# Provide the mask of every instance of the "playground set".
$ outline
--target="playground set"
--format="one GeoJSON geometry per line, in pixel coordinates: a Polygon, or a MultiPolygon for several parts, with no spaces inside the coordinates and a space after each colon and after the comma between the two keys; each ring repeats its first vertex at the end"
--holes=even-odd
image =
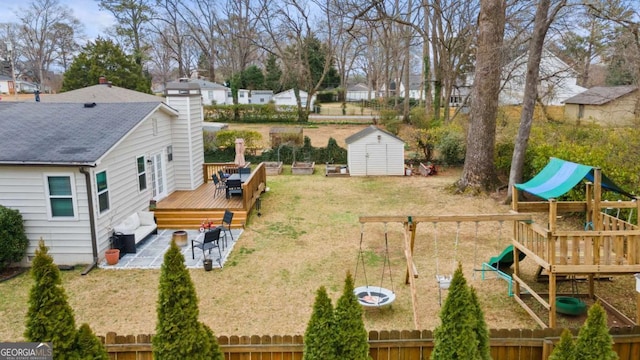
{"type": "MultiPolygon", "coordinates": [[[[635,196],[619,188],[597,168],[555,158],[551,158],[546,167],[527,183],[515,185],[513,191],[512,212],[502,214],[419,216],[361,216],[359,221],[363,227],[367,223],[385,223],[385,256],[383,270],[383,280],[387,268],[390,279],[391,272],[388,255],[387,223],[402,223],[404,231],[404,252],[406,260],[405,284],[409,284],[413,308],[414,327],[420,329],[417,305],[417,291],[414,279],[418,277],[418,272],[413,260],[417,226],[421,223],[432,223],[435,231],[436,281],[439,291],[448,289],[452,274],[440,274],[438,269],[437,228],[438,223],[449,222],[457,223],[454,251],[458,247],[460,222],[476,222],[476,240],[479,222],[499,222],[501,231],[504,222],[512,222],[511,243],[499,254],[482,263],[483,280],[486,273],[492,273],[507,281],[509,295],[543,328],[558,326],[556,312],[568,315],[577,315],[585,312],[587,307],[582,298],[586,297],[599,301],[610,310],[626,319],[622,313],[595,294],[594,280],[603,276],[640,273],[640,229],[631,221],[635,211],[634,223],[638,224],[640,204],[635,196]],[[520,264],[526,257],[540,268],[538,275],[544,270],[548,283],[548,293],[537,293],[522,277],[520,264]],[[576,286],[572,294],[557,294],[557,281],[582,277],[588,284],[588,293],[578,295],[576,286]],[[559,215],[566,213],[585,213],[584,229],[566,230],[558,226],[559,215]],[[585,181],[585,201],[558,201],[557,199],[585,181]],[[547,323],[522,299],[526,296],[533,297],[548,313],[547,323]],[[619,200],[614,202],[602,201],[602,189],[628,197],[628,201],[619,200]],[[519,201],[521,190],[542,200],[536,201],[519,201]],[[532,213],[546,214],[547,224],[541,224],[534,222],[532,213]],[[627,219],[620,219],[621,208],[629,214],[627,219]],[[608,214],[613,209],[617,209],[616,216],[608,214]],[[504,271],[513,267],[511,275],[504,271]]],[[[365,274],[366,285],[357,287],[354,292],[363,306],[376,307],[390,305],[395,299],[394,290],[378,286],[370,286],[365,274]]],[[[360,249],[358,264],[364,265],[361,230],[360,249]]],[[[640,294],[635,318],[640,319],[640,294]]]]}

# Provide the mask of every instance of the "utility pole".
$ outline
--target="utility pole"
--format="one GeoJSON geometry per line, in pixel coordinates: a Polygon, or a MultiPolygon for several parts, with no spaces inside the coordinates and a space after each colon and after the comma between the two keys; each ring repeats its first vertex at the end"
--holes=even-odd
{"type": "Polygon", "coordinates": [[[8,54],[9,52],[10,63],[11,73],[13,81],[14,95],[15,99],[18,100],[17,85],[15,73],[14,62],[13,49],[12,44],[9,40],[6,43],[8,54]]]}

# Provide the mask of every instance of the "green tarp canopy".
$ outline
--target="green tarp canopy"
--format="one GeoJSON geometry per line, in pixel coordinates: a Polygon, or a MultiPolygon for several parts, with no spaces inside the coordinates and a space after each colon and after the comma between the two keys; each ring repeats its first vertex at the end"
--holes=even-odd
{"type": "MultiPolygon", "coordinates": [[[[547,200],[552,198],[556,198],[567,193],[576,185],[584,179],[594,182],[594,167],[575,163],[552,157],[550,161],[534,178],[523,184],[515,184],[516,188],[547,200]]],[[[605,189],[634,198],[633,195],[621,189],[602,173],[601,176],[601,186],[605,189]]]]}

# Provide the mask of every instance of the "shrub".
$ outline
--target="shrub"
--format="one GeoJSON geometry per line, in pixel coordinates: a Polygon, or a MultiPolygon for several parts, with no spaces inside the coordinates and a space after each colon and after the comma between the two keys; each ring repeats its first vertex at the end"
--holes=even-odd
{"type": "Polygon", "coordinates": [[[53,262],[53,258],[48,253],[48,248],[44,245],[44,241],[40,239],[38,248],[32,264],[31,273],[34,283],[29,294],[29,307],[26,318],[26,327],[24,336],[27,341],[34,342],[52,342],[57,358],[61,359],[76,358],[76,341],[77,333],[73,311],[68,303],[66,294],[61,284],[60,270],[53,262]]]}
{"type": "Polygon", "coordinates": [[[575,346],[572,333],[568,329],[564,329],[562,333],[559,341],[555,347],[550,355],[549,360],[576,360],[575,350],[575,346]]]}
{"type": "Polygon", "coordinates": [[[576,359],[585,360],[613,360],[618,359],[618,354],[612,349],[613,340],[608,330],[606,312],[600,303],[596,302],[589,310],[587,319],[578,334],[575,345],[575,355],[576,359]]]}
{"type": "Polygon", "coordinates": [[[0,270],[4,269],[12,263],[22,260],[25,256],[29,241],[25,234],[23,219],[18,210],[10,209],[0,205],[0,270]]]}
{"type": "Polygon", "coordinates": [[[354,291],[354,287],[352,275],[348,271],[345,281],[343,292],[337,303],[335,311],[335,345],[336,355],[338,359],[360,360],[365,360],[369,358],[369,351],[368,336],[362,319],[363,313],[362,307],[358,301],[354,291]]]}
{"type": "Polygon", "coordinates": [[[81,325],[78,331],[77,340],[77,345],[78,351],[81,359],[104,360],[109,360],[108,354],[105,348],[98,338],[96,337],[88,324],[85,323],[81,325]]]}
{"type": "Polygon", "coordinates": [[[335,329],[334,320],[334,313],[330,298],[328,297],[325,286],[321,286],[316,293],[316,298],[314,303],[312,315],[306,329],[304,337],[304,341],[303,360],[329,360],[336,359],[335,354],[333,334],[335,329]]]}
{"type": "Polygon", "coordinates": [[[254,150],[260,148],[260,141],[262,140],[262,136],[259,132],[255,131],[245,130],[221,130],[216,133],[215,143],[218,148],[222,148],[235,149],[235,141],[238,137],[244,139],[246,149],[254,150]]]}
{"type": "Polygon", "coordinates": [[[222,359],[222,355],[212,331],[198,321],[198,302],[194,286],[184,262],[184,258],[178,246],[172,241],[169,249],[165,254],[160,276],[159,293],[157,304],[157,314],[156,335],[152,338],[154,359],[222,359]]]}
{"type": "Polygon", "coordinates": [[[434,347],[430,359],[435,360],[464,359],[484,359],[481,355],[479,347],[480,341],[478,338],[478,326],[480,323],[476,307],[473,303],[472,296],[462,272],[461,264],[459,264],[450,284],[448,295],[444,303],[440,312],[441,323],[434,331],[434,347]]]}

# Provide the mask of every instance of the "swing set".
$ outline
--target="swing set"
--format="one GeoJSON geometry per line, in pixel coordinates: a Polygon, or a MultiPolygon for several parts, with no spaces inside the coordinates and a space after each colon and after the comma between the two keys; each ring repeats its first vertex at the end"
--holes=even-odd
{"type": "Polygon", "coordinates": [[[414,279],[418,277],[418,271],[413,260],[416,237],[416,228],[419,223],[433,223],[436,261],[436,280],[439,290],[439,300],[441,304],[441,291],[449,288],[453,274],[441,274],[439,265],[438,242],[438,223],[447,222],[456,222],[456,234],[454,245],[453,268],[455,269],[457,258],[457,252],[460,236],[460,227],[462,222],[476,222],[475,240],[477,244],[478,228],[479,222],[498,222],[502,225],[503,221],[532,221],[531,215],[525,214],[511,213],[506,214],[455,215],[427,216],[361,216],[359,220],[361,227],[360,247],[356,274],[361,263],[364,272],[364,251],[363,247],[364,225],[368,223],[383,223],[385,228],[384,234],[385,250],[382,275],[380,286],[370,286],[365,272],[365,285],[356,288],[354,292],[363,306],[368,307],[374,307],[391,304],[396,299],[391,276],[391,266],[389,260],[387,223],[402,223],[404,230],[404,250],[406,262],[405,284],[409,284],[412,301],[412,306],[415,329],[420,330],[419,318],[417,308],[417,291],[414,279]],[[382,287],[386,270],[388,270],[392,288],[390,290],[382,287]]]}

